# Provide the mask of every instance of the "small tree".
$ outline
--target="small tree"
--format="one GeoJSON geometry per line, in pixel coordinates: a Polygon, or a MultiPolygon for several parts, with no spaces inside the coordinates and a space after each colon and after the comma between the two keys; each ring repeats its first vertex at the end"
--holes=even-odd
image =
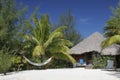
{"type": "Polygon", "coordinates": [[[72,61],[70,62],[75,63],[75,59],[69,54],[70,50],[68,47],[73,45],[72,44],[69,40],[64,39],[64,33],[63,35],[64,30],[68,27],[62,26],[58,28],[53,31],[51,29],[51,25],[49,20],[49,16],[47,15],[41,15],[40,20],[38,19],[36,14],[35,14],[32,19],[34,24],[34,25],[32,24],[28,21],[25,22],[26,26],[28,26],[31,31],[31,32],[26,34],[24,38],[25,39],[25,43],[28,42],[28,44],[24,47],[29,46],[28,48],[34,45],[33,51],[32,52],[33,56],[37,56],[40,57],[41,62],[43,62],[44,58],[43,56],[48,55],[50,55],[60,59],[65,59],[63,60],[72,61]]]}
{"type": "Polygon", "coordinates": [[[105,67],[107,64],[107,60],[112,60],[112,57],[106,56],[101,56],[97,57],[94,57],[93,62],[93,68],[97,69],[100,68],[100,69],[105,68],[105,67]]]}
{"type": "Polygon", "coordinates": [[[66,39],[72,42],[73,44],[73,46],[80,42],[81,40],[82,42],[82,37],[80,33],[76,31],[75,26],[75,19],[71,12],[70,8],[67,12],[67,13],[64,14],[60,16],[60,23],[58,24],[59,26],[57,27],[62,26],[67,26],[67,28],[64,32],[65,38],[66,39]]]}
{"type": "Polygon", "coordinates": [[[102,47],[104,48],[110,46],[114,44],[120,44],[120,2],[119,2],[117,7],[115,8],[112,7],[112,12],[113,14],[111,18],[109,19],[111,20],[108,20],[105,27],[104,28],[104,33],[107,38],[104,42],[103,40],[102,47]]]}
{"type": "Polygon", "coordinates": [[[0,73],[4,73],[6,75],[7,70],[8,71],[12,64],[11,57],[12,56],[8,54],[9,52],[4,50],[0,50],[0,73]]]}

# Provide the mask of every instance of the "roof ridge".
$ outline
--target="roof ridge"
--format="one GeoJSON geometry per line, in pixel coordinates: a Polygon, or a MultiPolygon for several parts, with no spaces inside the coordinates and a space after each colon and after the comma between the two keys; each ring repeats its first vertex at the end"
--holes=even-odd
{"type": "Polygon", "coordinates": [[[82,41],[77,44],[73,47],[70,49],[76,51],[80,53],[88,52],[94,50],[95,50],[99,52],[101,51],[100,43],[101,45],[101,43],[105,38],[103,35],[98,32],[95,32],[88,37],[82,41]]]}

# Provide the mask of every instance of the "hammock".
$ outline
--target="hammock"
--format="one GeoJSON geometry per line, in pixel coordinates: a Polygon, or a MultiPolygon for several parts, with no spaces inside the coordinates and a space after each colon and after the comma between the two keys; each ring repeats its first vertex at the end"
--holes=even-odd
{"type": "Polygon", "coordinates": [[[24,56],[23,57],[29,64],[40,67],[41,66],[43,66],[51,62],[51,61],[53,57],[51,57],[44,62],[42,63],[36,63],[31,61],[27,58],[24,56]]]}

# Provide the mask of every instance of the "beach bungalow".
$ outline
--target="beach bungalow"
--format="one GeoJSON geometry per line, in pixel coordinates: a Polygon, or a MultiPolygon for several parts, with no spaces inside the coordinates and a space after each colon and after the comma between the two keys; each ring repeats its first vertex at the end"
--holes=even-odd
{"type": "Polygon", "coordinates": [[[71,55],[75,58],[77,62],[80,62],[82,59],[88,66],[88,64],[92,64],[93,62],[93,56],[95,56],[99,55],[99,54],[101,51],[101,43],[104,39],[105,40],[104,36],[97,32],[94,33],[90,36],[79,43],[73,47],[71,49],[71,55]]]}
{"type": "Polygon", "coordinates": [[[120,65],[120,58],[119,60],[120,56],[120,46],[118,45],[113,45],[109,47],[104,49],[105,50],[102,50],[101,45],[102,41],[106,40],[105,39],[105,37],[99,33],[97,32],[96,32],[94,33],[90,36],[79,43],[73,47],[71,49],[71,55],[75,58],[78,63],[82,63],[81,62],[86,64],[87,65],[92,64],[93,62],[93,57],[96,56],[102,55],[105,56],[105,55],[110,56],[115,56],[115,62],[117,63],[115,63],[117,67],[120,67],[119,63],[120,65]]]}

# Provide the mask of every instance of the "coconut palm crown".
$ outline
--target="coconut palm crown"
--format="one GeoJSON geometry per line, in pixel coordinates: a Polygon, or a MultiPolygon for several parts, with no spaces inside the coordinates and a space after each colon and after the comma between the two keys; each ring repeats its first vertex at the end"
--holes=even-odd
{"type": "Polygon", "coordinates": [[[103,48],[104,48],[116,43],[117,44],[119,44],[120,42],[120,19],[118,18],[113,18],[107,22],[107,26],[104,28],[105,32],[105,36],[108,38],[104,41],[103,42],[102,44],[103,48]]]}
{"type": "Polygon", "coordinates": [[[102,47],[104,48],[109,46],[113,44],[120,44],[120,3],[119,1],[117,8],[112,8],[113,12],[112,11],[113,15],[110,20],[105,24],[107,24],[104,29],[105,33],[105,35],[107,38],[104,42],[103,40],[102,47]]]}
{"type": "Polygon", "coordinates": [[[53,31],[50,29],[52,28],[49,20],[49,16],[45,15],[41,15],[40,17],[40,21],[35,15],[32,19],[33,23],[31,23],[27,21],[25,22],[28,27],[30,28],[31,32],[30,32],[25,35],[25,40],[30,42],[31,43],[35,45],[34,50],[33,48],[32,55],[35,56],[41,56],[46,54],[50,54],[51,56],[55,56],[54,57],[63,59],[71,61],[73,63],[75,62],[74,58],[72,58],[69,54],[69,48],[67,47],[74,45],[69,41],[64,39],[64,37],[63,33],[66,28],[65,26],[60,27],[53,31]]]}

